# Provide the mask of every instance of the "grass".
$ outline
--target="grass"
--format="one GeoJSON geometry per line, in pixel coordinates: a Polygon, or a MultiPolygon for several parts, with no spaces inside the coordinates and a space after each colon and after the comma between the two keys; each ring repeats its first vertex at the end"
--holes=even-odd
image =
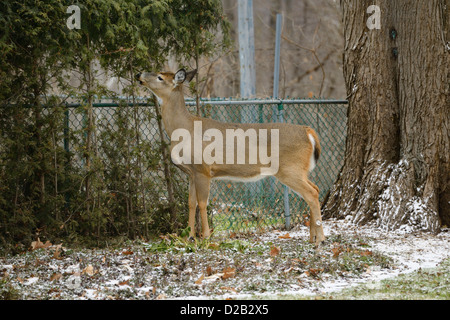
{"type": "Polygon", "coordinates": [[[371,239],[352,235],[331,235],[318,251],[305,237],[292,237],[286,232],[272,232],[269,238],[265,235],[254,235],[222,238],[215,236],[206,240],[192,240],[188,239],[189,229],[185,229],[180,235],[166,235],[154,241],[145,242],[137,241],[123,243],[119,248],[97,249],[66,248],[59,259],[54,258],[54,249],[41,249],[3,258],[0,264],[15,266],[0,272],[0,299],[77,299],[85,288],[95,288],[103,298],[128,299],[154,299],[160,296],[168,297],[205,296],[215,299],[227,293],[269,299],[450,299],[450,258],[434,269],[423,270],[389,280],[363,284],[337,292],[312,296],[290,295],[286,293],[302,289],[320,292],[323,281],[362,279],[373,269],[395,269],[392,259],[370,248],[371,239]],[[67,268],[78,264],[83,288],[72,290],[65,285],[72,274],[67,268]],[[39,286],[30,286],[23,284],[31,277],[39,277],[39,286]],[[124,288],[107,283],[118,279],[129,286],[124,288]],[[81,271],[91,265],[96,272],[92,276],[81,271]],[[61,273],[61,279],[53,281],[51,277],[54,272],[61,273]],[[154,288],[144,295],[139,288],[154,288]],[[56,287],[60,293],[55,294],[56,287]]]}
{"type": "Polygon", "coordinates": [[[220,211],[214,215],[212,226],[216,232],[224,232],[228,231],[244,233],[247,232],[261,232],[266,231],[275,227],[282,227],[284,223],[284,217],[276,214],[264,214],[257,210],[242,213],[236,209],[235,209],[224,212],[220,211]]]}
{"type": "Polygon", "coordinates": [[[145,243],[144,247],[148,253],[161,254],[182,255],[186,253],[196,253],[191,259],[197,259],[196,265],[220,264],[217,258],[226,255],[230,260],[233,267],[237,270],[236,276],[233,280],[235,288],[239,288],[240,293],[261,293],[273,291],[283,292],[290,289],[294,286],[306,287],[320,285],[321,280],[359,277],[373,267],[380,268],[389,268],[393,267],[391,258],[371,250],[368,244],[369,240],[361,237],[333,236],[318,250],[305,239],[299,239],[285,238],[286,233],[279,233],[280,237],[262,241],[252,236],[241,238],[231,238],[208,240],[190,240],[185,237],[174,235],[165,236],[160,242],[145,243]]]}
{"type": "Polygon", "coordinates": [[[14,285],[11,285],[10,280],[5,277],[4,278],[0,278],[0,300],[15,300],[20,299],[20,295],[17,289],[12,286],[14,285]]]}
{"type": "Polygon", "coordinates": [[[447,259],[435,268],[427,269],[419,269],[418,271],[407,274],[400,275],[393,279],[379,281],[357,286],[332,295],[324,298],[333,299],[356,299],[363,300],[368,299],[372,300],[376,299],[403,300],[435,300],[439,299],[450,300],[450,259],[447,259]]]}
{"type": "MultiPolygon", "coordinates": [[[[219,203],[216,196],[212,199],[207,210],[214,213],[211,224],[216,232],[220,232],[229,231],[238,233],[257,232],[262,232],[277,228],[282,228],[285,224],[284,209],[281,209],[279,202],[281,198],[275,200],[275,203],[268,203],[266,199],[245,199],[249,202],[245,205],[239,204],[219,203]]],[[[296,201],[291,201],[291,223],[304,223],[309,215],[309,210],[304,200],[296,201]]]]}
{"type": "Polygon", "coordinates": [[[222,250],[226,249],[236,251],[243,253],[250,245],[248,242],[237,239],[227,239],[216,242],[209,239],[188,238],[189,231],[189,227],[182,231],[180,236],[175,234],[171,234],[161,237],[161,241],[141,243],[148,253],[166,253],[168,252],[178,254],[187,253],[191,253],[208,250],[222,250]]]}
{"type": "Polygon", "coordinates": [[[272,297],[273,299],[290,300],[308,300],[312,299],[319,300],[450,300],[450,259],[445,260],[435,268],[423,269],[406,274],[401,274],[394,278],[362,284],[336,292],[330,293],[326,295],[309,296],[291,295],[283,295],[272,297]]]}

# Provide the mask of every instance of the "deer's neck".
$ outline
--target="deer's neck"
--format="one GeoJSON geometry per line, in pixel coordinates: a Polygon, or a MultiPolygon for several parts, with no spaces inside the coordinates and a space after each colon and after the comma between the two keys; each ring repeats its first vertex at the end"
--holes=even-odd
{"type": "Polygon", "coordinates": [[[173,131],[177,129],[182,128],[188,129],[192,126],[194,119],[186,107],[183,92],[182,90],[176,90],[178,91],[172,92],[171,96],[166,99],[163,99],[161,109],[161,114],[165,129],[169,136],[170,137],[173,131]]]}

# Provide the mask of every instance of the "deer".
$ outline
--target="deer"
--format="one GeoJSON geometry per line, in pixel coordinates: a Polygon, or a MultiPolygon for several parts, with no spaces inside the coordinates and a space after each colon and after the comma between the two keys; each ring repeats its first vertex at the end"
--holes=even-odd
{"type": "Polygon", "coordinates": [[[313,129],[307,126],[285,123],[228,123],[194,115],[187,109],[183,90],[184,84],[192,80],[197,70],[188,71],[181,69],[175,72],[140,72],[134,77],[142,86],[148,88],[157,98],[161,108],[161,115],[164,128],[170,139],[171,161],[189,176],[189,196],[188,200],[189,212],[188,224],[190,237],[195,238],[195,217],[197,205],[200,211],[202,238],[210,238],[211,232],[208,224],[207,209],[211,181],[219,179],[245,182],[258,180],[269,176],[273,176],[303,198],[310,208],[310,242],[318,246],[325,240],[319,201],[319,188],[307,177],[316,165],[321,152],[319,137],[313,129]],[[259,147],[259,157],[254,151],[259,147]],[[213,143],[216,148],[214,152],[211,151],[213,143]]]}

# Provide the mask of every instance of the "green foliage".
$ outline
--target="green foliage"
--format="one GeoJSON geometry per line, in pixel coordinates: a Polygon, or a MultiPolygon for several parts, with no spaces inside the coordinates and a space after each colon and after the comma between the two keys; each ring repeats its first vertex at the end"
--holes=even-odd
{"type": "Polygon", "coordinates": [[[17,289],[14,288],[7,277],[2,277],[4,278],[0,278],[0,300],[18,300],[20,299],[20,295],[17,289]]]}
{"type": "Polygon", "coordinates": [[[188,228],[181,230],[180,235],[174,234],[169,234],[162,237],[161,241],[157,242],[155,241],[147,243],[143,243],[144,248],[151,253],[165,253],[170,252],[174,253],[195,252],[209,250],[228,250],[230,251],[244,253],[248,250],[259,248],[258,246],[251,247],[248,241],[236,239],[232,240],[228,239],[224,239],[218,242],[211,242],[210,239],[194,239],[189,237],[190,227],[186,227],[188,228]]]}
{"type": "Polygon", "coordinates": [[[173,11],[173,20],[176,26],[172,37],[168,38],[168,44],[175,54],[180,55],[186,58],[196,58],[196,56],[207,56],[213,53],[227,48],[230,44],[229,32],[230,26],[229,22],[225,18],[220,0],[172,0],[172,6],[177,9],[173,11]],[[222,38],[218,41],[214,41],[217,35],[216,30],[218,29],[222,31],[222,38]]]}
{"type": "Polygon", "coordinates": [[[197,53],[207,55],[221,49],[228,41],[228,27],[219,1],[141,0],[89,0],[77,2],[66,0],[13,0],[0,2],[0,155],[0,244],[21,242],[27,245],[37,236],[79,241],[86,236],[97,239],[108,236],[147,237],[152,233],[169,232],[174,228],[170,210],[176,210],[181,224],[186,222],[187,183],[171,165],[168,177],[162,177],[161,148],[167,148],[164,140],[151,144],[138,129],[144,121],[155,124],[156,112],[148,107],[146,118],[141,118],[144,110],[123,105],[110,113],[111,124],[100,120],[94,104],[96,97],[104,95],[113,96],[99,80],[99,66],[111,76],[120,77],[125,85],[123,91],[127,103],[136,101],[136,85],[133,77],[136,71],[160,67],[171,53],[184,62],[192,58],[192,48],[197,53]],[[66,13],[67,7],[74,4],[80,7],[81,29],[69,29],[65,24],[70,15],[66,13]],[[167,202],[167,181],[173,181],[174,195],[173,203],[167,202]],[[83,103],[78,109],[67,108],[66,104],[69,100],[83,103]],[[69,121],[80,120],[78,130],[72,130],[69,121]],[[220,28],[223,35],[218,42],[213,34],[220,28]]]}

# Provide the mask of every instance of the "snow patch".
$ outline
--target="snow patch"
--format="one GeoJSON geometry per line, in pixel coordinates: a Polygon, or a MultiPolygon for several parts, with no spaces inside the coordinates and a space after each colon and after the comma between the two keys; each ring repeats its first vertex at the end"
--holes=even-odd
{"type": "MultiPolygon", "coordinates": [[[[395,268],[370,267],[360,275],[336,277],[323,273],[320,280],[310,277],[304,273],[295,276],[300,280],[283,287],[283,292],[278,291],[282,286],[276,281],[285,281],[286,275],[297,272],[289,270],[296,265],[286,265],[286,261],[299,259],[298,253],[304,249],[294,251],[299,239],[309,239],[309,227],[299,226],[289,232],[289,237],[281,238],[287,232],[273,231],[255,235],[253,239],[238,241],[250,245],[255,252],[257,247],[261,247],[261,255],[255,255],[248,259],[245,253],[235,255],[221,251],[206,250],[189,253],[149,253],[133,249],[134,253],[126,256],[122,254],[123,250],[92,250],[79,253],[75,251],[62,260],[52,259],[53,253],[44,251],[9,257],[0,257],[0,270],[11,285],[21,291],[24,298],[35,299],[113,299],[117,298],[144,299],[166,298],[171,299],[213,299],[275,298],[284,295],[316,295],[327,294],[364,283],[377,286],[377,281],[391,278],[420,269],[434,267],[445,259],[450,259],[450,229],[445,229],[437,235],[427,232],[413,232],[407,233],[403,230],[388,231],[373,224],[361,226],[352,223],[351,219],[339,220],[330,219],[323,221],[325,236],[329,238],[344,236],[367,239],[367,244],[371,251],[387,255],[393,259],[395,268]],[[223,281],[217,276],[225,265],[236,269],[236,276],[223,281]],[[269,243],[280,246],[282,254],[276,257],[269,256],[269,243]],[[259,284],[269,290],[263,293],[253,293],[245,288],[251,286],[258,288],[259,284]],[[82,273],[88,264],[94,266],[94,274],[82,273]],[[218,265],[211,264],[210,255],[216,255],[218,265]],[[291,251],[283,250],[282,243],[290,244],[291,251]],[[62,274],[58,280],[50,280],[55,273],[62,274]],[[203,274],[204,279],[201,285],[194,284],[203,274]],[[211,275],[204,274],[207,266],[212,268],[211,275]],[[244,277],[239,276],[248,269],[253,270],[244,277]],[[39,255],[40,266],[36,266],[36,255],[39,255]],[[182,261],[195,261],[195,264],[186,264],[182,261]],[[158,281],[162,278],[166,279],[162,283],[158,281]],[[213,283],[219,283],[214,288],[213,283]],[[244,266],[242,270],[237,268],[244,266]]],[[[412,199],[409,203],[411,212],[419,214],[424,210],[424,203],[418,199],[412,199]]]]}

